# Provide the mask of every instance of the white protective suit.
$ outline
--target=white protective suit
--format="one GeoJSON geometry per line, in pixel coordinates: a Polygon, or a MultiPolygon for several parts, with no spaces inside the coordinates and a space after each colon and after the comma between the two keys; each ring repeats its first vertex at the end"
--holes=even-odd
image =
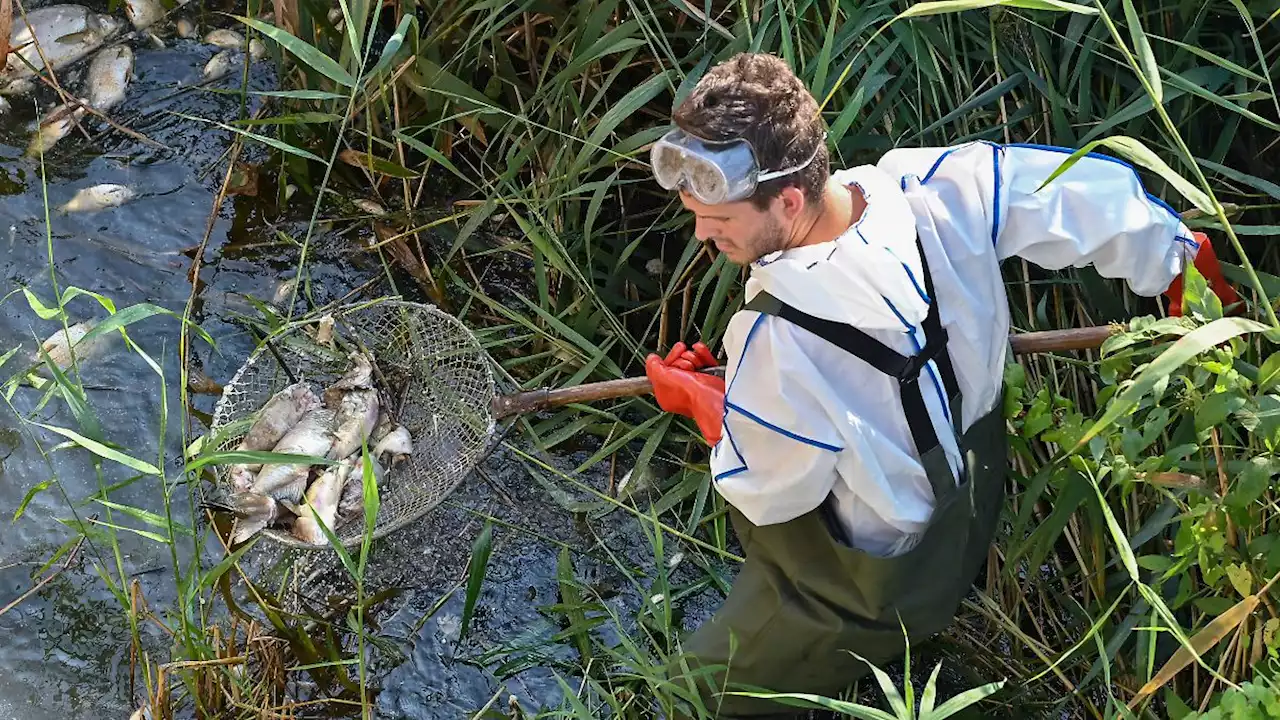
{"type": "MultiPolygon", "coordinates": [[[[860,220],[834,241],[771,254],[753,263],[746,290],[748,300],[762,290],[812,316],[853,325],[905,356],[914,354],[927,342],[921,325],[927,312],[916,233],[925,249],[960,391],[964,430],[999,401],[1010,327],[1008,304],[999,262],[1015,255],[1046,269],[1093,265],[1103,277],[1124,278],[1135,293],[1149,297],[1163,292],[1199,248],[1190,231],[1169,205],[1146,193],[1134,169],[1112,157],[1090,154],[1037,193],[1037,188],[1070,155],[1070,149],[977,142],[946,148],[895,149],[877,163],[835,172],[840,183],[860,188],[868,204],[860,220]]],[[[895,555],[912,548],[931,516],[933,495],[904,417],[896,380],[813,334],[777,317],[744,310],[733,316],[726,333],[726,404],[722,439],[712,450],[711,467],[716,489],[756,526],[785,522],[816,508],[830,493],[853,546],[872,555],[895,555]]],[[[955,472],[960,462],[936,364],[930,363],[921,377],[929,413],[955,472]]]]}

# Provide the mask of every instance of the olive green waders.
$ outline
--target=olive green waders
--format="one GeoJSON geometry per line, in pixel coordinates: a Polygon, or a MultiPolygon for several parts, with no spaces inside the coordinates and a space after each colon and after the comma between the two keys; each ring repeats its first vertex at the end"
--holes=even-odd
{"type": "MultiPolygon", "coordinates": [[[[935,300],[924,323],[928,344],[917,356],[905,357],[851,326],[813,318],[761,292],[746,307],[798,324],[898,379],[905,415],[934,493],[936,510],[915,547],[896,557],[875,557],[849,546],[831,509],[831,501],[791,521],[759,527],[749,522],[734,508],[729,512],[747,558],[723,606],[683,644],[685,655],[668,665],[669,678],[683,687],[695,682],[707,708],[718,718],[786,718],[800,711],[773,701],[721,693],[745,690],[836,695],[871,670],[854,653],[877,665],[901,657],[905,650],[903,626],[914,643],[946,628],[985,561],[999,515],[1007,464],[1007,441],[1001,402],[956,437],[964,459],[958,484],[927,414],[918,375],[932,359],[946,388],[953,426],[959,423],[961,402],[935,300]],[[691,672],[683,677],[682,660],[691,672]]],[[[927,261],[923,267],[927,295],[934,296],[927,261]]]]}

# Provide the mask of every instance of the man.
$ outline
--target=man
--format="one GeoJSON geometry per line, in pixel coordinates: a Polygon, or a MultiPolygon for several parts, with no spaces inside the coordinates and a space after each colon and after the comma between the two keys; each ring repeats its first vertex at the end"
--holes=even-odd
{"type": "Polygon", "coordinates": [[[1016,255],[1047,269],[1092,265],[1105,277],[1123,278],[1139,296],[1165,295],[1181,310],[1180,272],[1192,260],[1227,306],[1239,299],[1222,277],[1207,237],[1190,231],[1168,205],[1145,192],[1134,169],[1110,157],[1091,154],[1043,189],[1038,187],[1066,159],[1070,150],[977,142],[946,148],[894,149],[877,163],[831,173],[817,102],[782,61],[768,54],[741,54],[710,70],[672,115],[676,127],[651,150],[654,174],[695,216],[695,234],[734,262],[750,266],[745,308],[732,318],[725,335],[726,373],[722,379],[698,371],[717,362],[703,344],[677,345],[665,358],[649,355],[646,367],[662,409],[693,418],[711,447],[712,483],[727,502],[746,560],[723,607],[684,644],[687,657],[671,666],[683,684],[698,679],[707,707],[721,718],[787,717],[785,705],[723,693],[726,683],[783,692],[837,694],[870,669],[866,664],[892,660],[904,652],[903,626],[915,641],[946,628],[986,558],[1003,498],[1007,459],[1001,397],[1010,321],[999,261],[1016,255]]]}

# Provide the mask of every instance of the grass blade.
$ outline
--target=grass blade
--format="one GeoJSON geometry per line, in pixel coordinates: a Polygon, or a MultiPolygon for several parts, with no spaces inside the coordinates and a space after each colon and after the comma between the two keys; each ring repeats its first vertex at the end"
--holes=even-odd
{"type": "Polygon", "coordinates": [[[492,522],[487,519],[480,534],[473,544],[467,584],[467,588],[461,622],[461,628],[459,636],[459,643],[467,636],[478,598],[483,585],[492,548],[492,522]]]}
{"type": "Polygon", "coordinates": [[[283,29],[256,19],[235,15],[231,15],[237,19],[275,41],[313,69],[346,87],[354,87],[356,81],[348,71],[331,58],[316,48],[283,29]]]}
{"type": "Polygon", "coordinates": [[[1143,70],[1148,82],[1151,94],[1157,104],[1161,103],[1163,99],[1163,86],[1160,76],[1160,71],[1149,42],[1141,26],[1136,9],[1132,0],[1123,0],[1123,6],[1131,38],[1137,54],[1139,63],[1143,70]]]}
{"type": "Polygon", "coordinates": [[[158,476],[162,474],[160,470],[153,465],[124,454],[103,444],[85,437],[71,430],[33,421],[33,424],[61,435],[68,438],[77,445],[99,456],[119,463],[143,473],[158,476]]]}

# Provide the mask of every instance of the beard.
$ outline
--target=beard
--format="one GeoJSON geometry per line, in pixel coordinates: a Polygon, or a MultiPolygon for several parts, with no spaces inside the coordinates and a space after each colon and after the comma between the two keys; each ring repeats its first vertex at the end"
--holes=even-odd
{"type": "Polygon", "coordinates": [[[787,235],[785,229],[780,221],[770,213],[757,231],[750,239],[743,243],[743,251],[748,256],[743,264],[748,264],[755,261],[764,256],[786,248],[787,235]]]}

